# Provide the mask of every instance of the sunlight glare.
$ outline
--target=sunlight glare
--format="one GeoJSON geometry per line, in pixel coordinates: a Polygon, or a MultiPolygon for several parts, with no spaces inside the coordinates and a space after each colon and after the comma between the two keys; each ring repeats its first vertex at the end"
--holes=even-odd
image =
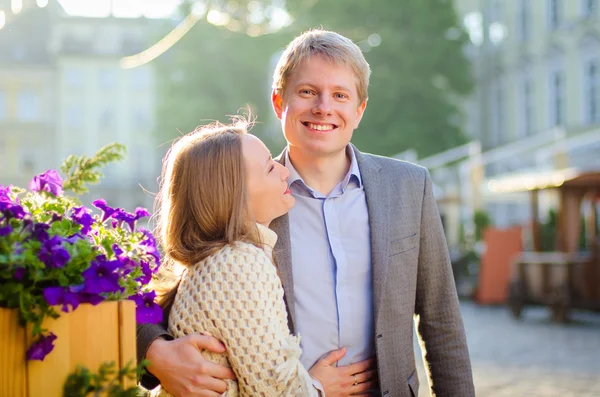
{"type": "Polygon", "coordinates": [[[18,14],[22,11],[23,7],[23,3],[22,0],[12,0],[11,3],[11,10],[14,15],[18,14]]]}

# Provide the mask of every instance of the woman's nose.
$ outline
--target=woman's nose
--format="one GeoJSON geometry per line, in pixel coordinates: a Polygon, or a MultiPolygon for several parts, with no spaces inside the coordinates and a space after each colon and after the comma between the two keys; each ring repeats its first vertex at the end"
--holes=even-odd
{"type": "Polygon", "coordinates": [[[282,181],[287,179],[289,176],[289,170],[284,166],[278,163],[281,168],[280,171],[280,176],[282,181]]]}

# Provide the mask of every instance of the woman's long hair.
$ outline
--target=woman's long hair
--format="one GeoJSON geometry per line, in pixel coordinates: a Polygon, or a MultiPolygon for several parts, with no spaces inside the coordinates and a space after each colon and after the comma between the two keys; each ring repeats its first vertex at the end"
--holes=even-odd
{"type": "Polygon", "coordinates": [[[184,135],[174,143],[164,159],[159,192],[155,201],[156,232],[165,260],[153,285],[157,293],[159,304],[164,308],[170,308],[175,296],[181,277],[181,270],[196,264],[224,247],[237,241],[243,241],[259,246],[261,243],[256,224],[250,220],[248,212],[245,171],[242,150],[241,136],[247,132],[247,122],[239,120],[231,125],[213,124],[197,128],[194,132],[184,135]]]}

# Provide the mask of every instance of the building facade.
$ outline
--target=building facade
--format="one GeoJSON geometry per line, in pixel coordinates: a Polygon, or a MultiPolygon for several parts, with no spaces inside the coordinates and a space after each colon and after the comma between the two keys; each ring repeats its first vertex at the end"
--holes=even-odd
{"type": "MultiPolygon", "coordinates": [[[[456,10],[471,38],[471,44],[467,51],[473,62],[477,88],[471,98],[465,101],[466,129],[473,138],[481,143],[482,152],[478,159],[483,169],[480,190],[483,205],[492,216],[496,225],[503,226],[525,223],[531,216],[527,194],[499,194],[489,188],[498,180],[515,175],[575,169],[583,171],[600,169],[600,13],[598,0],[455,0],[456,10]]],[[[551,191],[542,195],[540,215],[544,219],[548,210],[556,205],[556,198],[551,191]]]]}
{"type": "Polygon", "coordinates": [[[151,207],[154,198],[145,191],[156,192],[156,183],[160,168],[160,153],[153,133],[156,92],[153,64],[147,64],[129,69],[122,68],[121,59],[144,50],[152,33],[152,21],[142,18],[95,18],[67,16],[55,0],[43,7],[32,6],[9,18],[0,33],[0,165],[3,184],[11,183],[24,186],[33,175],[49,168],[57,168],[69,154],[91,156],[108,143],[117,142],[128,147],[125,161],[113,164],[101,170],[105,176],[100,184],[91,189],[90,198],[101,196],[114,205],[131,210],[137,206],[151,207]]]}

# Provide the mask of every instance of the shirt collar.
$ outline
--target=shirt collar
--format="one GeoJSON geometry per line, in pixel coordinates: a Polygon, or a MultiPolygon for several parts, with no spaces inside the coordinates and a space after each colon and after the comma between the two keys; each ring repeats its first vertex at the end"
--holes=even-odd
{"type": "MultiPolygon", "coordinates": [[[[362,187],[362,181],[358,164],[355,153],[350,144],[346,148],[346,153],[350,155],[351,164],[348,172],[345,176],[342,182],[342,189],[346,189],[345,188],[353,175],[356,178],[359,188],[362,187]]],[[[283,155],[283,165],[289,170],[288,185],[291,187],[294,182],[299,181],[305,186],[308,187],[303,180],[293,165],[289,158],[289,151],[286,146],[283,155]]]]}

